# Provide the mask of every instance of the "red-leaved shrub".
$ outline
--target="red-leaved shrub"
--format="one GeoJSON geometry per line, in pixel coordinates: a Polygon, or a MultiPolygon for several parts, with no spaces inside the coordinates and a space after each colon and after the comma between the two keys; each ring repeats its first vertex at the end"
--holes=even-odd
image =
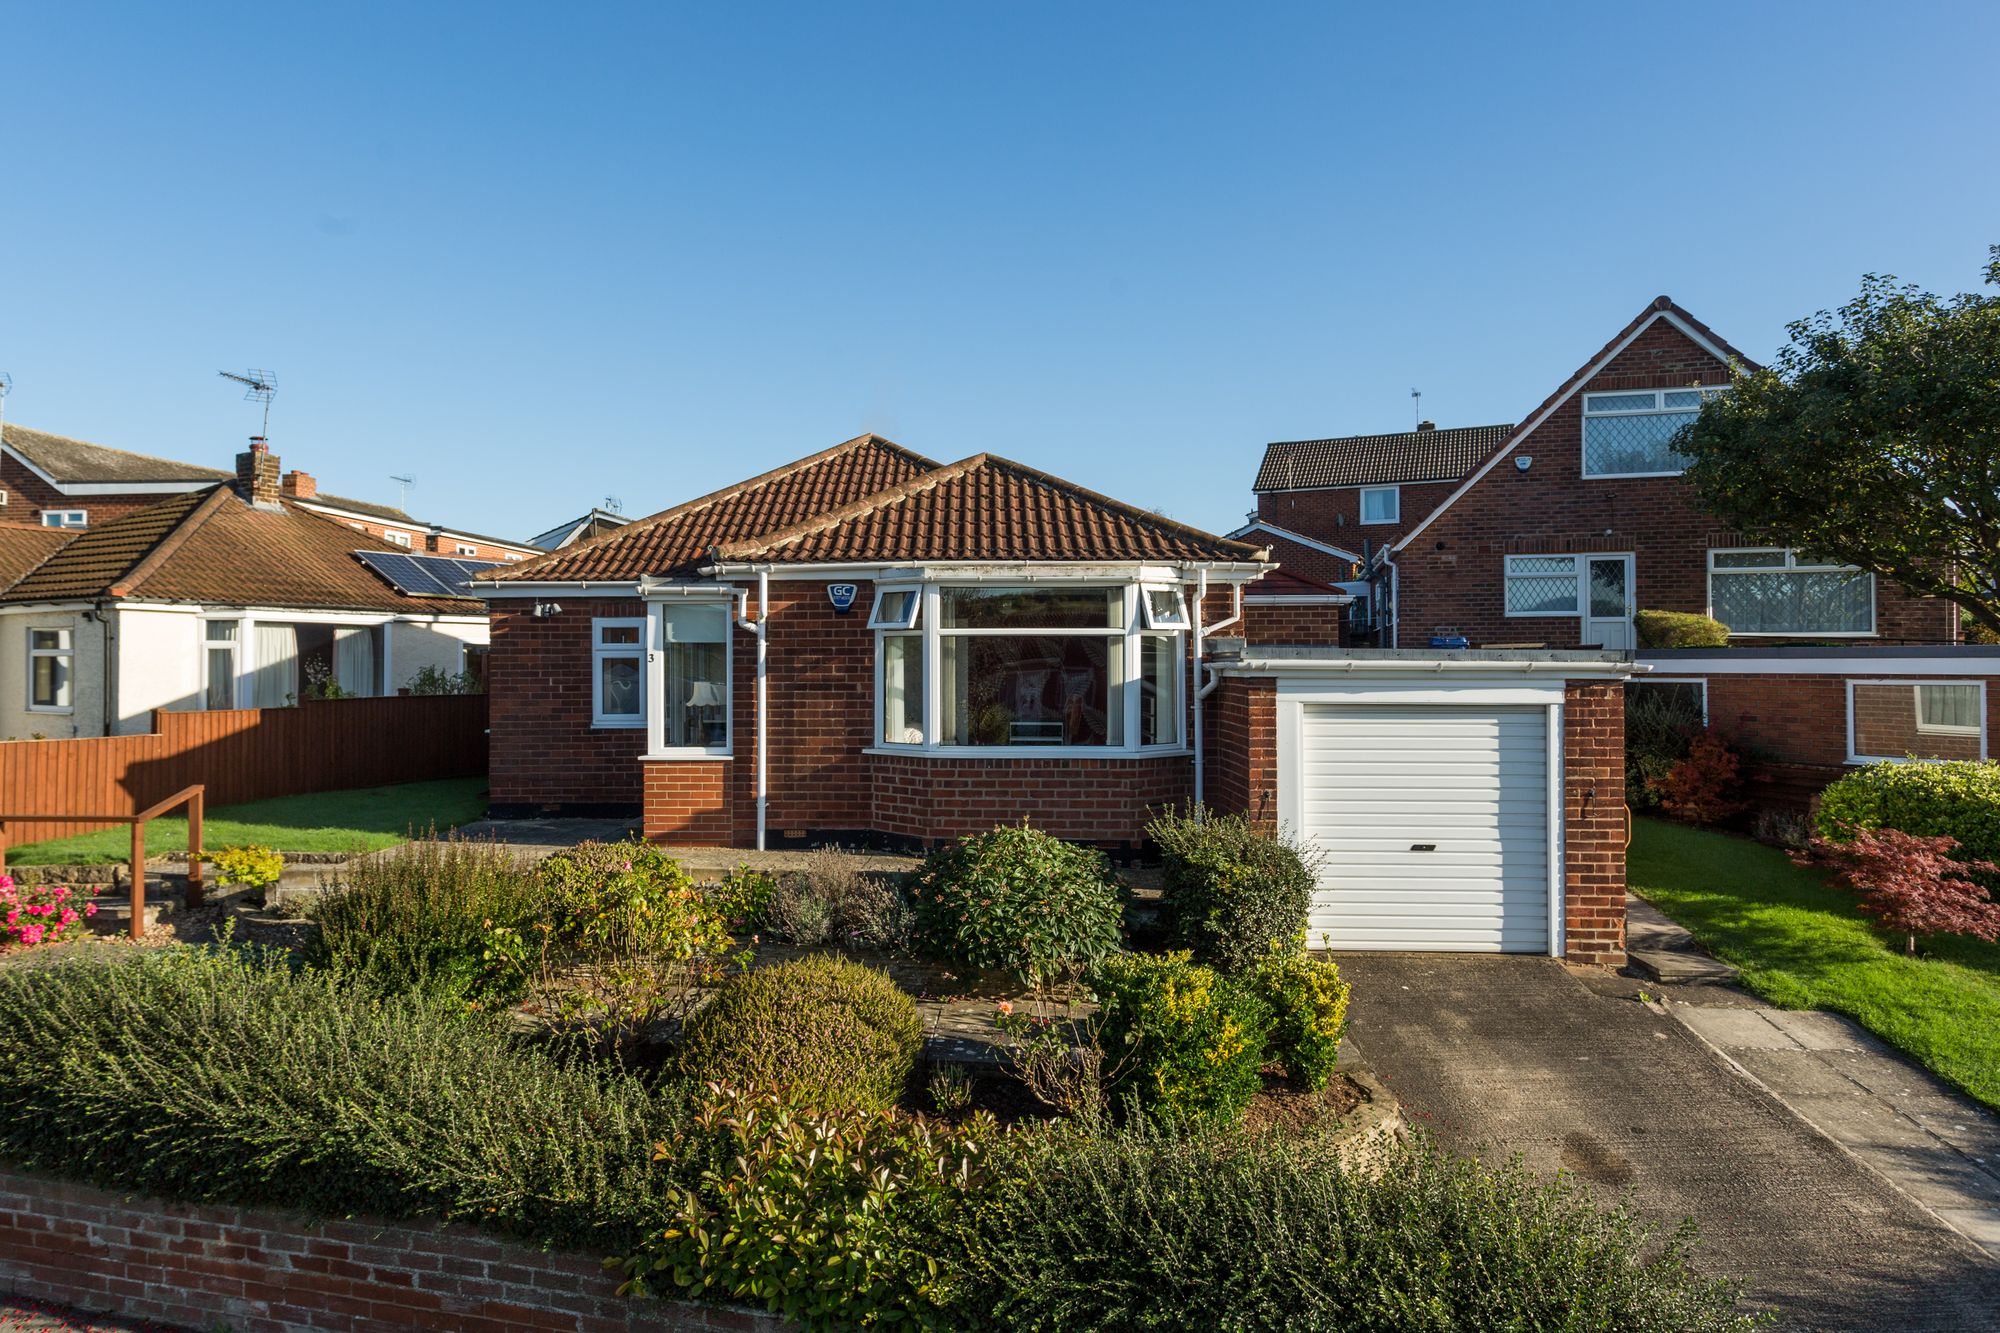
{"type": "Polygon", "coordinates": [[[1914,956],[1917,935],[1963,934],[1991,942],[2000,941],[2000,902],[1969,876],[1975,873],[2000,875],[2000,867],[1990,862],[1953,859],[1959,843],[1949,836],[1920,836],[1888,828],[1860,832],[1847,844],[1814,839],[1812,853],[1861,896],[1858,910],[1874,918],[1885,929],[1905,936],[1906,952],[1914,956]]]}
{"type": "Polygon", "coordinates": [[[1744,803],[1733,798],[1739,784],[1739,758],[1732,748],[1711,729],[1691,738],[1686,756],[1673,765],[1664,777],[1647,783],[1658,794],[1663,810],[1674,816],[1696,824],[1714,824],[1744,809],[1744,803]]]}

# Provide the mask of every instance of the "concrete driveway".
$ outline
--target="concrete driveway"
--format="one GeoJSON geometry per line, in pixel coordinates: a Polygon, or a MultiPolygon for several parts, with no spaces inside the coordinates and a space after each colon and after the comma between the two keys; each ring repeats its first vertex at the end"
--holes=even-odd
{"type": "Polygon", "coordinates": [[[1468,955],[1341,955],[1338,962],[1354,987],[1349,1034],[1365,1059],[1405,1105],[1409,1118],[1451,1148],[1499,1159],[1518,1152],[1535,1171],[1567,1170],[1613,1197],[1628,1190],[1635,1211],[1666,1228],[1691,1215],[1702,1227],[1702,1266],[1745,1283],[1750,1302],[1781,1309],[1780,1328],[1823,1330],[2000,1330],[2000,1266],[1727,1066],[1692,1033],[1637,1001],[1638,983],[1593,969],[1570,969],[1551,959],[1468,955]]]}

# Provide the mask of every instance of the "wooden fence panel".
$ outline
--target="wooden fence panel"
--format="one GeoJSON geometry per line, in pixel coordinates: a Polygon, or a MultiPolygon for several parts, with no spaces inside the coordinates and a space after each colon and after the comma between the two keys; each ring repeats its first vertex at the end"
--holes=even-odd
{"type": "MultiPolygon", "coordinates": [[[[208,808],[271,797],[455,777],[481,776],[487,772],[487,700],[483,695],[316,700],[296,707],[202,712],[156,711],[148,735],[0,742],[0,814],[130,815],[188,785],[204,783],[208,808]]],[[[83,818],[62,823],[19,824],[4,830],[6,843],[39,841],[112,826],[83,818]]]]}

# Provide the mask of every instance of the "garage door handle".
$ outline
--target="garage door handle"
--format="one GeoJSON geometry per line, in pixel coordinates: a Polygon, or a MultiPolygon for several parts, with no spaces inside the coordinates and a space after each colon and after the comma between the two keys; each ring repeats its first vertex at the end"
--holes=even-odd
{"type": "Polygon", "coordinates": [[[1434,852],[1437,848],[1437,844],[1426,844],[1420,843],[1410,845],[1411,852],[1434,852]]]}

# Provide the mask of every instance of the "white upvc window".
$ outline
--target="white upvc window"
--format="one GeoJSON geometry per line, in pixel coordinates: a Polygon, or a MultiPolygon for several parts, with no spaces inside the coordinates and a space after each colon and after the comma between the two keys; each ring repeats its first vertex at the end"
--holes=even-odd
{"type": "Polygon", "coordinates": [[[210,712],[237,708],[237,682],[239,675],[239,644],[240,622],[234,619],[212,619],[204,622],[204,636],[202,669],[204,686],[203,707],[210,712]]]}
{"type": "Polygon", "coordinates": [[[886,746],[987,754],[999,751],[1094,754],[1176,748],[1183,744],[1186,608],[1178,588],[1053,582],[1025,585],[925,585],[919,613],[877,603],[878,741],[886,746]],[[920,629],[897,628],[906,613],[920,629]]]}
{"type": "Polygon", "coordinates": [[[649,607],[649,650],[646,657],[648,755],[663,758],[725,758],[731,753],[733,680],[730,646],[732,604],[718,600],[688,600],[657,603],[649,607]]]}
{"type": "Polygon", "coordinates": [[[1788,548],[1712,549],[1708,554],[1709,614],[1736,634],[1787,637],[1856,637],[1874,634],[1875,576],[1850,566],[1814,560],[1788,548]]]}
{"type": "Polygon", "coordinates": [[[632,618],[593,618],[592,623],[593,660],[592,665],[593,726],[601,728],[645,727],[645,619],[632,618]]]}
{"type": "Polygon", "coordinates": [[[877,588],[869,622],[869,628],[893,630],[908,630],[916,625],[922,607],[922,589],[916,586],[884,586],[877,588]]]}
{"type": "Polygon", "coordinates": [[[1360,489],[1359,506],[1359,519],[1362,524],[1386,524],[1398,522],[1400,517],[1400,487],[1392,486],[1367,487],[1360,489]]]}
{"type": "Polygon", "coordinates": [[[1986,684],[1981,680],[1848,680],[1848,763],[1982,760],[1988,757],[1986,684]]]}
{"type": "Polygon", "coordinates": [[[384,539],[393,544],[406,548],[412,548],[412,535],[407,532],[386,528],[383,534],[384,539]]]}
{"type": "Polygon", "coordinates": [[[454,545],[455,554],[461,556],[474,557],[478,556],[478,549],[475,545],[459,542],[454,545]]]}
{"type": "Polygon", "coordinates": [[[1504,614],[1509,617],[1575,617],[1580,615],[1581,595],[1580,555],[1510,555],[1505,558],[1504,595],[1504,614]]]}
{"type": "Polygon", "coordinates": [[[30,711],[68,713],[73,711],[73,680],[74,652],[71,628],[34,628],[28,630],[28,707],[30,711]]]}
{"type": "Polygon", "coordinates": [[[1704,400],[1725,390],[1718,388],[1683,388],[1593,393],[1583,395],[1583,474],[1586,478],[1678,476],[1685,470],[1687,459],[1672,447],[1673,436],[1695,419],[1704,400]]]}
{"type": "Polygon", "coordinates": [[[87,509],[46,509],[41,511],[41,526],[48,528],[79,529],[87,526],[88,520],[87,509]]]}

